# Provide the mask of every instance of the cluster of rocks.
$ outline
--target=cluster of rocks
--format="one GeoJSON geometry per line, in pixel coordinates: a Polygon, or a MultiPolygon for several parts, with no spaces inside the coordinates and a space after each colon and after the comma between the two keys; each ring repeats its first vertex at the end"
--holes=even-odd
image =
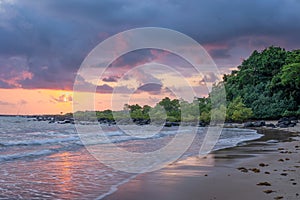
{"type": "Polygon", "coordinates": [[[292,117],[288,118],[286,117],[284,117],[279,119],[276,125],[272,123],[267,123],[264,121],[248,122],[244,123],[244,127],[263,127],[263,126],[267,127],[276,128],[276,127],[280,128],[284,128],[293,127],[298,123],[298,119],[296,117],[292,117]]]}
{"type": "Polygon", "coordinates": [[[106,118],[99,118],[98,121],[101,125],[102,124],[115,125],[116,124],[115,120],[111,120],[106,118]]]}
{"type": "MultiPolygon", "coordinates": [[[[284,118],[280,118],[276,124],[270,123],[266,123],[265,121],[261,121],[249,122],[244,123],[244,127],[246,128],[251,127],[259,127],[284,128],[293,127],[298,124],[298,119],[295,117],[282,117],[284,118]]],[[[68,124],[74,124],[74,118],[72,117],[68,117],[59,115],[55,116],[51,115],[47,116],[46,115],[42,116],[34,116],[34,121],[48,121],[49,123],[68,124]]],[[[119,119],[118,124],[131,124],[132,122],[138,125],[147,125],[151,123],[151,119],[123,119],[125,120],[120,120],[119,119]]],[[[111,119],[103,118],[99,118],[98,121],[101,124],[115,125],[117,123],[115,120],[111,119]]],[[[166,127],[180,126],[182,122],[171,122],[167,121],[164,125],[166,127]]],[[[202,121],[199,121],[198,124],[199,127],[204,127],[208,125],[208,124],[202,121]]],[[[192,123],[188,123],[184,125],[188,125],[192,123]]],[[[155,120],[153,123],[155,124],[155,120]]],[[[97,121],[96,119],[95,122],[97,121]]]]}
{"type": "Polygon", "coordinates": [[[201,127],[205,127],[209,124],[203,121],[199,121],[198,126],[201,127]]]}
{"type": "Polygon", "coordinates": [[[163,125],[166,127],[179,126],[180,124],[180,122],[167,122],[163,125]]]}
{"type": "Polygon", "coordinates": [[[209,124],[208,123],[201,121],[199,121],[197,125],[197,122],[166,122],[164,126],[167,127],[178,126],[182,125],[185,126],[189,126],[189,125],[193,126],[198,125],[198,127],[205,127],[209,124]]]}
{"type": "Polygon", "coordinates": [[[32,120],[35,121],[49,121],[53,120],[53,117],[47,116],[34,116],[36,117],[32,120]]]}
{"type": "MultiPolygon", "coordinates": [[[[183,125],[195,125],[195,123],[190,122],[192,123],[185,122],[187,123],[179,122],[173,122],[167,121],[165,122],[161,120],[157,120],[152,121],[149,119],[122,119],[117,121],[104,118],[101,118],[97,121],[101,124],[106,124],[111,125],[120,124],[124,125],[133,123],[137,125],[148,125],[150,124],[163,125],[166,127],[173,127],[183,125]]],[[[207,123],[200,121],[198,124],[199,127],[203,127],[207,126],[207,123]]]]}
{"type": "Polygon", "coordinates": [[[50,121],[48,122],[50,123],[56,123],[54,122],[61,124],[75,124],[75,122],[73,118],[69,118],[59,121],[54,121],[56,120],[50,121]]]}
{"type": "Polygon", "coordinates": [[[244,127],[263,127],[261,126],[275,127],[275,125],[271,123],[270,124],[266,124],[266,122],[264,121],[257,121],[255,122],[248,122],[244,123],[244,127]]]}
{"type": "Polygon", "coordinates": [[[74,118],[65,117],[61,116],[34,116],[36,117],[32,120],[35,121],[48,121],[50,123],[68,124],[74,124],[74,118]]]}
{"type": "Polygon", "coordinates": [[[288,117],[282,117],[284,118],[279,119],[277,124],[276,125],[277,127],[282,128],[294,127],[298,122],[298,119],[295,117],[286,118],[288,117]]]}
{"type": "Polygon", "coordinates": [[[137,125],[146,125],[151,123],[150,119],[122,119],[117,121],[105,118],[99,118],[98,121],[100,124],[114,125],[118,123],[119,124],[132,124],[132,122],[137,125]]]}
{"type": "Polygon", "coordinates": [[[151,123],[151,120],[149,119],[133,119],[133,122],[138,125],[146,125],[151,123]]]}

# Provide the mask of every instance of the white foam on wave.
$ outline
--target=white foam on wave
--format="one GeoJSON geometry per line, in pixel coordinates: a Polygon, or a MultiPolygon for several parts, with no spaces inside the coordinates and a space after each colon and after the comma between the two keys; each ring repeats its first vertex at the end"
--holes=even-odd
{"type": "Polygon", "coordinates": [[[109,132],[105,132],[105,135],[108,136],[119,136],[124,135],[124,133],[120,131],[111,131],[109,132]]]}
{"type": "Polygon", "coordinates": [[[5,146],[20,146],[25,145],[23,146],[35,145],[52,144],[60,143],[65,142],[74,141],[78,141],[79,139],[80,138],[73,136],[75,137],[59,138],[50,139],[32,140],[14,141],[0,142],[0,145],[5,146]]]}
{"type": "Polygon", "coordinates": [[[36,151],[23,153],[19,153],[6,155],[0,155],[0,161],[6,161],[18,159],[22,158],[31,157],[43,156],[52,154],[58,151],[54,150],[46,149],[44,150],[36,151]]]}
{"type": "Polygon", "coordinates": [[[135,175],[133,175],[130,177],[126,179],[125,179],[117,184],[115,185],[113,185],[111,186],[109,191],[105,193],[102,194],[96,198],[94,199],[96,200],[100,200],[112,194],[118,190],[118,186],[119,187],[122,185],[127,183],[131,180],[135,178],[137,178],[135,177],[139,174],[135,175]]]}
{"type": "MultiPolygon", "coordinates": [[[[174,135],[180,132],[177,130],[165,130],[160,132],[160,133],[148,138],[141,138],[130,136],[125,134],[121,131],[110,131],[104,132],[104,135],[100,136],[96,133],[88,133],[86,134],[85,143],[83,144],[88,145],[104,144],[111,143],[117,143],[124,142],[132,140],[155,139],[163,137],[169,135],[174,135]]],[[[34,139],[29,140],[31,139],[16,141],[2,141],[0,142],[0,146],[8,147],[17,146],[34,146],[51,144],[55,144],[66,143],[70,142],[73,144],[79,145],[83,145],[80,138],[77,135],[69,137],[61,137],[64,136],[68,136],[66,135],[65,135],[61,132],[58,133],[53,131],[48,131],[50,132],[47,132],[46,136],[53,135],[59,136],[56,138],[34,139]]],[[[38,134],[38,132],[31,132],[30,135],[34,135],[38,134]]],[[[188,130],[183,130],[182,133],[184,132],[188,132],[188,130]]]]}
{"type": "Polygon", "coordinates": [[[255,140],[260,138],[264,135],[258,134],[256,130],[245,129],[229,128],[225,128],[227,129],[223,129],[223,131],[218,141],[213,150],[214,151],[227,148],[238,146],[240,144],[244,144],[245,142],[255,140]]]}
{"type": "MultiPolygon", "coordinates": [[[[89,133],[81,136],[83,138],[84,144],[84,145],[95,145],[102,144],[115,143],[119,143],[128,141],[141,140],[154,139],[158,139],[167,136],[179,134],[189,133],[189,130],[180,130],[182,131],[176,130],[163,130],[165,131],[160,131],[159,133],[149,137],[143,138],[145,137],[137,137],[124,134],[122,131],[119,131],[105,132],[105,135],[89,133]]],[[[75,144],[82,145],[83,145],[82,141],[79,141],[75,144]]]]}

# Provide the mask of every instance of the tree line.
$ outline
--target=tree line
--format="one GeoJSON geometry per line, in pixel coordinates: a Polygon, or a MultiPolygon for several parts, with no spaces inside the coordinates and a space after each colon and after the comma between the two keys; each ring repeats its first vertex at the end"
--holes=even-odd
{"type": "Polygon", "coordinates": [[[208,124],[212,118],[216,119],[225,117],[226,121],[241,122],[251,119],[277,119],[284,116],[300,116],[300,50],[287,51],[279,47],[272,46],[260,52],[255,50],[248,59],[245,59],[240,66],[229,74],[223,76],[223,80],[218,84],[213,86],[212,90],[208,97],[195,97],[192,102],[188,102],[182,99],[172,99],[166,97],[160,101],[153,107],[145,105],[132,104],[134,105],[125,104],[122,111],[110,111],[112,110],[97,111],[95,115],[90,112],[76,112],[76,118],[85,118],[89,120],[116,121],[128,118],[128,115],[134,121],[138,122],[143,121],[156,121],[165,120],[169,122],[194,122],[198,121],[208,124]],[[212,96],[216,95],[223,85],[226,90],[226,104],[220,105],[216,108],[212,108],[212,96]]]}

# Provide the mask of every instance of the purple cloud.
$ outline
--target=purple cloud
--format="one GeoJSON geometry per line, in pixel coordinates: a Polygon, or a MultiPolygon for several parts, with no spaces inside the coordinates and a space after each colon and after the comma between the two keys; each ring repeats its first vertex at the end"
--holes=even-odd
{"type": "MultiPolygon", "coordinates": [[[[112,35],[131,28],[151,26],[170,28],[188,35],[206,47],[215,45],[214,49],[208,49],[212,56],[220,66],[227,66],[240,63],[240,58],[249,56],[251,51],[271,45],[280,45],[287,49],[300,48],[300,26],[294,25],[300,22],[300,2],[296,1],[267,0],[241,1],[237,0],[229,1],[218,0],[214,1],[204,1],[192,0],[188,2],[180,1],[160,1],[156,0],[150,1],[92,0],[88,1],[76,0],[45,0],[37,4],[34,0],[23,1],[19,0],[1,2],[0,23],[0,88],[15,88],[20,87],[30,89],[40,88],[72,90],[77,71],[86,55],[100,42],[112,35]],[[13,58],[19,58],[18,63],[13,58]]],[[[142,53],[134,52],[119,59],[113,65],[108,77],[102,80],[108,83],[117,81],[112,76],[118,76],[136,65],[159,59],[168,63],[173,62],[185,72],[183,65],[179,64],[169,57],[160,57],[148,51],[142,53]]],[[[103,85],[99,91],[109,91],[111,86],[103,85]]]]}

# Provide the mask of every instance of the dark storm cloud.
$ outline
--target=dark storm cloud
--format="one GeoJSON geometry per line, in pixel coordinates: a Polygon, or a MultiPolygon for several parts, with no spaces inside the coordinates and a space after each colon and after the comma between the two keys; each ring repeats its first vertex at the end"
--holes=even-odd
{"type": "Polygon", "coordinates": [[[209,50],[210,55],[214,58],[230,58],[230,56],[229,49],[214,49],[210,51],[209,50]]]}
{"type": "MultiPolygon", "coordinates": [[[[146,1],[130,0],[126,1],[116,0],[91,0],[87,1],[79,0],[47,0],[39,1],[31,0],[23,1],[19,0],[9,1],[3,0],[0,4],[0,46],[1,66],[11,66],[11,57],[20,58],[25,62],[23,73],[33,75],[26,78],[17,73],[13,74],[4,71],[4,76],[13,76],[0,81],[0,88],[15,87],[38,88],[72,89],[73,84],[76,73],[81,63],[89,51],[100,42],[111,35],[130,28],[149,26],[156,26],[174,29],[189,35],[208,48],[213,44],[209,51],[215,59],[235,59],[241,55],[233,55],[231,49],[246,45],[251,51],[262,46],[275,45],[282,45],[287,49],[299,47],[300,43],[300,28],[299,24],[300,18],[300,1],[294,0],[285,1],[279,0],[263,0],[243,1],[237,0],[227,1],[223,0],[207,1],[192,0],[188,1],[164,1],[152,0],[146,1]],[[15,80],[15,85],[8,84],[11,80],[15,80]],[[217,44],[223,44],[220,48],[217,44]]],[[[153,59],[153,54],[145,53],[145,57],[140,57],[133,53],[115,63],[117,67],[128,66],[141,60],[153,59]]],[[[107,86],[103,86],[102,91],[110,90],[107,86]]]]}
{"type": "Polygon", "coordinates": [[[113,92],[113,88],[110,86],[106,84],[102,84],[104,85],[97,86],[96,91],[98,93],[103,93],[101,94],[106,93],[111,94],[113,92]]]}
{"type": "Polygon", "coordinates": [[[137,66],[139,64],[143,64],[152,61],[157,57],[151,53],[153,52],[149,49],[141,49],[143,50],[139,50],[128,52],[130,53],[125,54],[121,57],[120,57],[112,63],[110,67],[116,68],[115,67],[133,66],[137,66]]]}
{"type": "Polygon", "coordinates": [[[142,91],[147,92],[150,94],[154,94],[152,95],[158,94],[160,93],[162,89],[162,85],[158,84],[154,84],[150,83],[148,84],[146,84],[138,88],[138,90],[142,91]]]}
{"type": "Polygon", "coordinates": [[[117,81],[119,77],[117,76],[108,76],[110,77],[105,77],[101,80],[104,82],[117,82],[117,81]]]}
{"type": "Polygon", "coordinates": [[[99,85],[98,86],[85,80],[82,76],[78,75],[76,78],[74,91],[79,92],[89,92],[106,93],[111,93],[113,90],[113,88],[107,84],[99,85]]]}

